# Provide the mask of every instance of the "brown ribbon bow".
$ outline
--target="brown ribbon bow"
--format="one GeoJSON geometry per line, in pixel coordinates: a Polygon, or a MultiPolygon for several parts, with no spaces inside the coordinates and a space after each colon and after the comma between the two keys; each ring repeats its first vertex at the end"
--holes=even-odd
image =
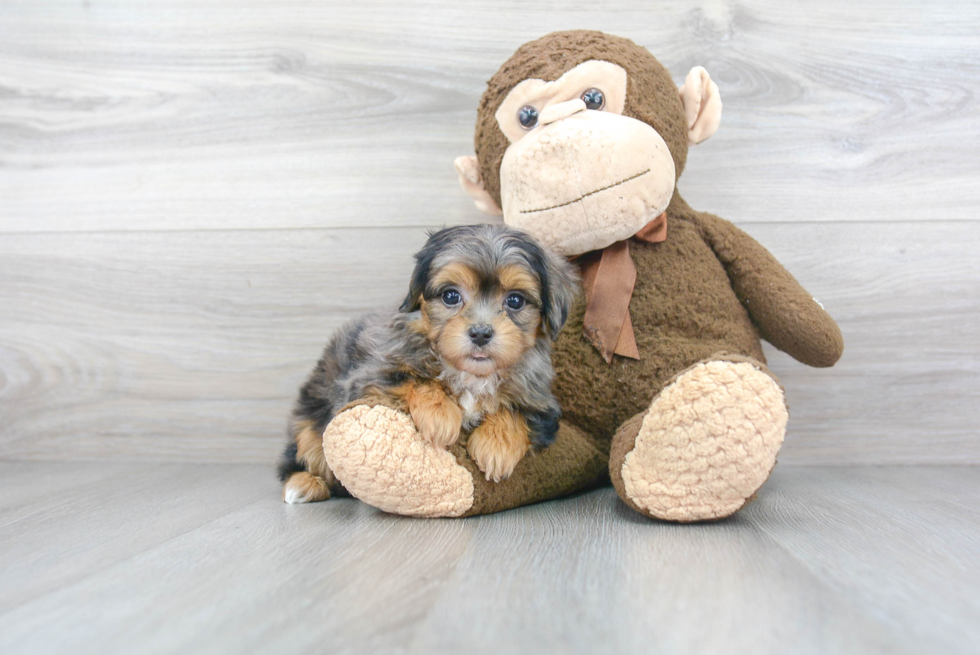
{"type": "MultiPolygon", "coordinates": [[[[584,317],[584,335],[600,353],[607,363],[611,363],[614,354],[640,360],[629,311],[629,306],[636,279],[636,267],[629,253],[628,239],[614,243],[600,251],[593,251],[577,258],[581,271],[587,306],[584,317]]],[[[635,234],[632,238],[649,243],[657,243],[666,240],[666,211],[635,234]]]]}

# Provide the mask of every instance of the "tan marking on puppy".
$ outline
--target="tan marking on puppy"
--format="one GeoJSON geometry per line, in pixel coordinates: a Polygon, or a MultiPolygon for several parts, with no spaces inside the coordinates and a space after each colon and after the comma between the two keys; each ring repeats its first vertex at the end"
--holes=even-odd
{"type": "MultiPolygon", "coordinates": [[[[423,330],[427,338],[441,355],[455,367],[461,369],[467,368],[467,358],[471,351],[470,339],[467,333],[471,321],[458,308],[445,306],[442,301],[423,302],[421,309],[421,316],[416,329],[423,330]]],[[[452,284],[467,298],[472,300],[478,289],[478,280],[476,274],[467,266],[453,262],[437,272],[433,278],[435,285],[452,284]]]]}
{"type": "Polygon", "coordinates": [[[514,291],[524,291],[535,303],[540,302],[540,289],[537,277],[523,267],[518,265],[508,265],[501,268],[498,273],[498,278],[501,284],[507,292],[514,291]]]}
{"type": "Polygon", "coordinates": [[[297,422],[294,426],[294,433],[297,446],[297,461],[304,464],[312,475],[322,478],[329,485],[334,484],[334,478],[326,462],[323,451],[322,434],[316,431],[312,421],[307,420],[297,422]]]}
{"type": "Polygon", "coordinates": [[[450,399],[440,385],[433,383],[409,383],[396,389],[394,393],[402,397],[422,438],[435,446],[444,448],[456,442],[460,433],[462,422],[462,411],[454,401],[450,399]]]}
{"type": "Polygon", "coordinates": [[[525,268],[517,265],[508,265],[500,269],[498,276],[504,289],[501,299],[501,303],[511,292],[516,291],[522,292],[528,301],[528,305],[521,311],[522,326],[517,326],[521,334],[524,349],[531,349],[538,337],[542,337],[540,316],[541,290],[540,285],[537,277],[525,268]]]}
{"type": "MultiPolygon", "coordinates": [[[[535,339],[535,331],[531,330],[526,332],[514,324],[506,314],[500,314],[491,323],[494,333],[493,339],[486,352],[492,357],[498,369],[507,369],[517,363],[528,349],[534,345],[535,339]]],[[[532,311],[527,308],[523,311],[532,311]]]]}
{"type": "Polygon", "coordinates": [[[305,420],[296,422],[293,427],[294,438],[297,445],[297,461],[305,466],[309,471],[294,473],[284,484],[282,496],[284,501],[291,504],[322,501],[331,498],[330,489],[336,481],[326,462],[322,447],[322,435],[317,432],[312,421],[305,420]]]}
{"type": "Polygon", "coordinates": [[[453,362],[469,353],[471,349],[471,343],[467,332],[471,324],[470,319],[463,315],[459,315],[444,320],[441,325],[433,325],[430,331],[430,337],[440,354],[453,362]]]}
{"type": "Polygon", "coordinates": [[[430,338],[439,354],[455,368],[479,376],[490,375],[497,367],[497,362],[490,359],[476,360],[471,357],[474,349],[468,333],[472,323],[468,317],[463,314],[447,319],[439,328],[434,327],[430,333],[430,338]]]}
{"type": "Polygon", "coordinates": [[[479,279],[476,273],[466,265],[456,262],[448,264],[440,269],[431,279],[430,286],[437,288],[449,284],[458,286],[471,292],[479,288],[479,279]]]}
{"type": "Polygon", "coordinates": [[[530,447],[527,424],[522,416],[509,411],[502,411],[486,416],[482,424],[473,431],[468,440],[467,449],[470,455],[484,473],[487,480],[498,482],[509,477],[530,447]]]}
{"type": "Polygon", "coordinates": [[[411,330],[418,334],[426,335],[431,340],[431,335],[432,327],[427,306],[428,302],[422,299],[420,309],[420,315],[419,319],[411,321],[408,325],[411,330]]]}
{"type": "Polygon", "coordinates": [[[292,474],[285,483],[282,495],[283,501],[290,504],[296,504],[329,500],[331,496],[328,483],[324,479],[304,471],[292,474]]]}

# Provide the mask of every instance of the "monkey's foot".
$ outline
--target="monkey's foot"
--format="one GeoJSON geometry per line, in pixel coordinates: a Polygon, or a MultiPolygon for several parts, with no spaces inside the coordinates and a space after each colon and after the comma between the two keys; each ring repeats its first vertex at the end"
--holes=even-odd
{"type": "Polygon", "coordinates": [[[458,464],[455,456],[443,448],[432,445],[422,439],[409,415],[385,406],[356,405],[339,413],[327,426],[323,440],[325,458],[335,476],[353,496],[383,511],[402,515],[424,517],[457,517],[467,512],[475,502],[472,472],[458,464]]]}
{"type": "Polygon", "coordinates": [[[610,460],[610,474],[619,495],[631,507],[651,517],[681,522],[721,519],[738,511],[768,478],[783,440],[788,414],[780,385],[757,363],[734,357],[737,361],[710,361],[699,363],[681,374],[661,391],[647,410],[622,425],[614,438],[610,460]]]}

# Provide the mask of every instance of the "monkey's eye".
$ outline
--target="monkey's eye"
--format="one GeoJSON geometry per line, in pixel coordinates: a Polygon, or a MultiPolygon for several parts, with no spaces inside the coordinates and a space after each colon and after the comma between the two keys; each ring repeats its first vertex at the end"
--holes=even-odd
{"type": "Polygon", "coordinates": [[[505,300],[505,305],[509,308],[516,311],[520,310],[524,307],[526,302],[524,297],[516,293],[510,293],[505,300]]]}
{"type": "Polygon", "coordinates": [[[529,130],[533,128],[537,125],[539,112],[534,106],[526,105],[519,110],[518,115],[518,120],[523,129],[529,130]]]}
{"type": "Polygon", "coordinates": [[[455,306],[461,302],[461,296],[458,291],[454,289],[450,289],[443,292],[442,296],[442,300],[446,306],[455,306]]]}
{"type": "Polygon", "coordinates": [[[604,106],[605,100],[603,92],[601,90],[594,88],[590,88],[581,95],[581,98],[585,104],[587,109],[598,110],[604,106]]]}

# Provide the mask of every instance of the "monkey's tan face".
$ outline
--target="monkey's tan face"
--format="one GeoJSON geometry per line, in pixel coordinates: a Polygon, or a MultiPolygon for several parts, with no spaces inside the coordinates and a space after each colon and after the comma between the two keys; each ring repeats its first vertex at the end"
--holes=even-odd
{"type": "Polygon", "coordinates": [[[566,257],[598,249],[630,237],[666,210],[673,193],[676,176],[673,160],[664,139],[648,124],[622,115],[626,99],[627,73],[621,66],[593,59],[570,70],[552,83],[530,78],[520,83],[508,95],[494,116],[510,144],[504,156],[500,171],[502,210],[507,224],[525,231],[566,257]]]}

